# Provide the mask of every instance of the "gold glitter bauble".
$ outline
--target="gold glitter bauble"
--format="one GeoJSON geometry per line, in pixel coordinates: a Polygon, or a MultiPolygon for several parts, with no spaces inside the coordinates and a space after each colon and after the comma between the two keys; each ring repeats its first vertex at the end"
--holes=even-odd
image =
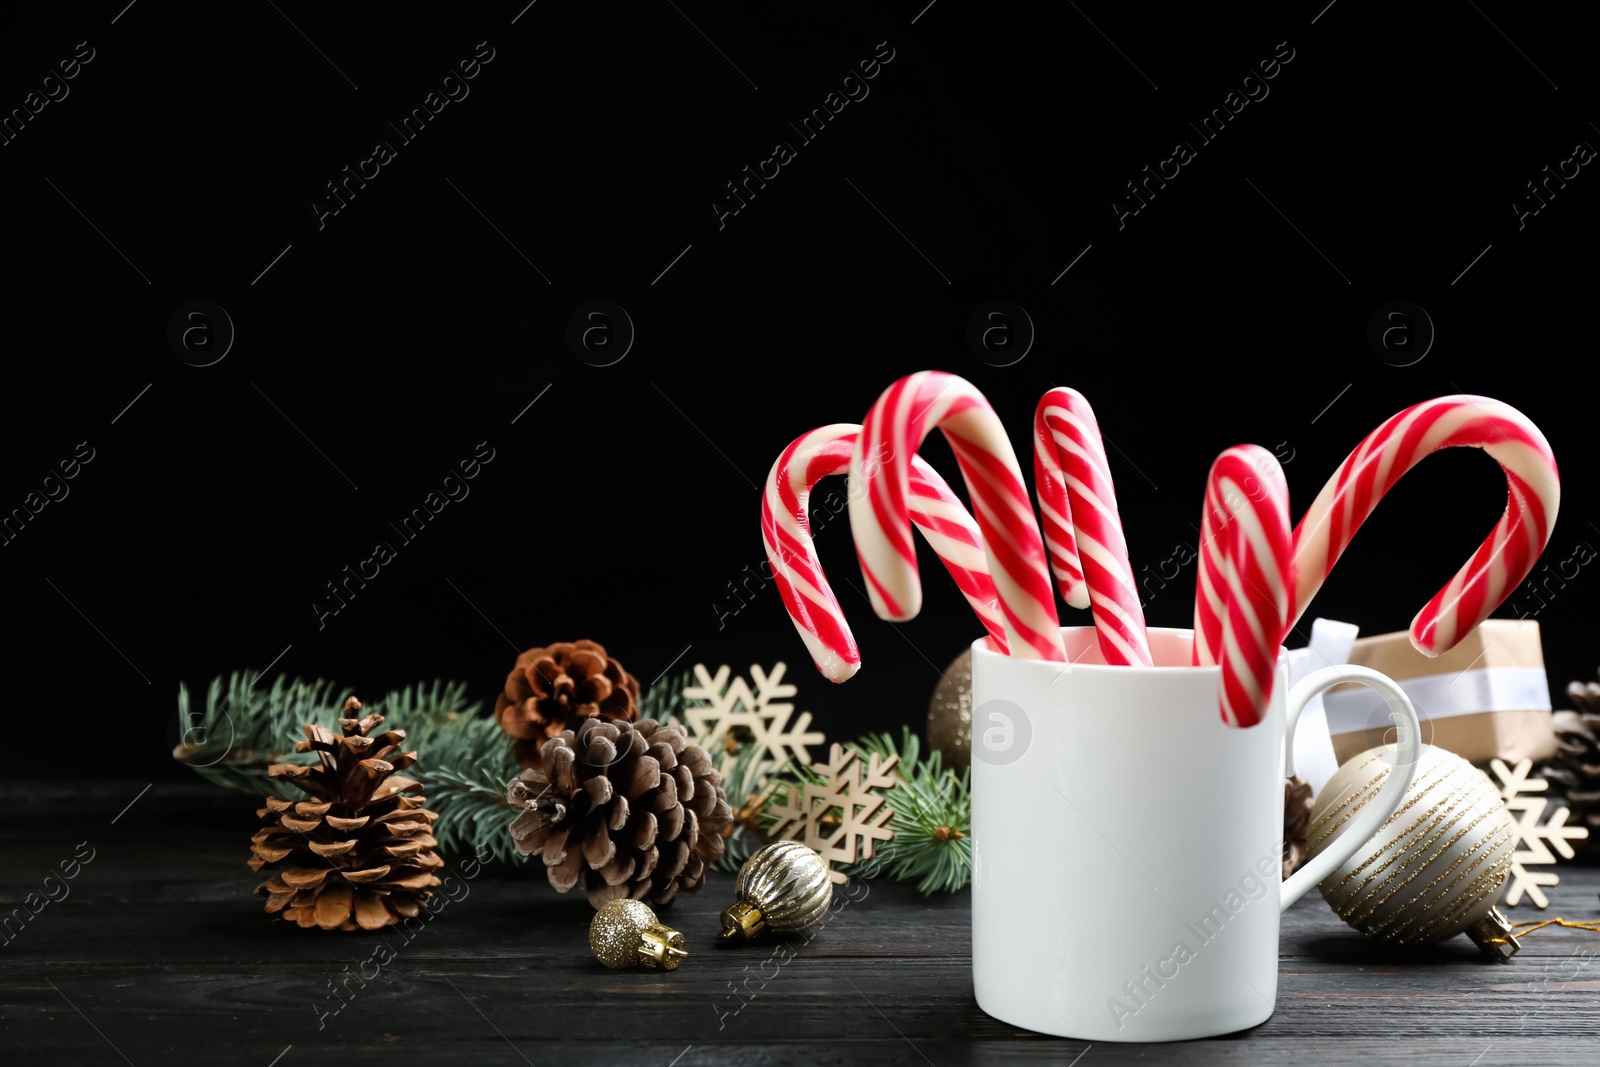
{"type": "MultiPolygon", "coordinates": [[[[1396,812],[1378,832],[1319,885],[1325,900],[1346,923],[1375,939],[1401,944],[1433,943],[1466,931],[1486,951],[1497,952],[1488,939],[1499,936],[1505,921],[1494,906],[1509,871],[1516,839],[1515,824],[1492,780],[1461,757],[1438,747],[1423,745],[1413,781],[1396,812]]],[[[1341,766],[1324,786],[1313,808],[1308,836],[1309,854],[1315,857],[1350,818],[1382,789],[1395,759],[1395,746],[1386,745],[1363,752],[1341,766]]]]}
{"type": "Polygon", "coordinates": [[[747,941],[767,929],[779,932],[798,932],[813,926],[826,912],[831,901],[833,888],[827,865],[816,851],[798,842],[783,840],[766,846],[751,855],[740,868],[735,887],[736,902],[721,914],[723,929],[718,942],[724,945],[747,941]]]}
{"type": "Polygon", "coordinates": [[[607,902],[596,913],[591,922],[589,938],[592,953],[607,968],[622,969],[641,964],[658,969],[675,970],[686,953],[683,934],[660,923],[652,910],[641,901],[628,898],[618,898],[607,902]]]}
{"type": "Polygon", "coordinates": [[[970,766],[972,717],[971,651],[969,646],[946,669],[930,700],[928,714],[927,739],[930,748],[941,753],[944,766],[958,775],[970,766]]]}

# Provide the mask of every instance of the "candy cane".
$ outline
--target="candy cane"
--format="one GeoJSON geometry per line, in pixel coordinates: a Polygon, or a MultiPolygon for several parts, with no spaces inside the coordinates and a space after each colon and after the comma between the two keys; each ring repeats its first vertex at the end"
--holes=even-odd
{"type": "Polygon", "coordinates": [[[1272,454],[1255,445],[1241,445],[1225,450],[1212,465],[1207,482],[1196,602],[1193,664],[1203,666],[1220,664],[1219,701],[1222,720],[1230,726],[1249,727],[1261,721],[1271,697],[1280,646],[1287,629],[1294,579],[1288,488],[1280,465],[1272,454]]]}
{"type": "Polygon", "coordinates": [[[1058,386],[1045,393],[1036,408],[1034,429],[1036,493],[1043,520],[1043,535],[1061,596],[1073,607],[1092,607],[1099,646],[1107,664],[1153,666],[1136,580],[1130,564],[1109,467],[1095,415],[1087,400],[1075,390],[1058,386]]]}
{"type": "MultiPolygon", "coordinates": [[[[849,627],[823,570],[812,540],[808,507],[813,486],[824,477],[847,474],[860,426],[853,424],[832,424],[801,435],[784,450],[769,472],[762,503],[762,536],[776,585],[795,625],[819,670],[833,682],[844,681],[859,669],[859,654],[849,627]]],[[[999,651],[1005,651],[1005,631],[994,583],[989,573],[978,526],[938,472],[918,456],[913,456],[910,486],[911,519],[932,546],[983,623],[999,651]]]]}
{"type": "Polygon", "coordinates": [[[993,408],[973,385],[954,375],[929,371],[913,374],[893,384],[876,400],[864,421],[851,459],[849,505],[853,537],[875,611],[883,618],[905,621],[920,610],[921,594],[916,557],[910,533],[910,460],[928,433],[937,426],[949,442],[965,479],[1004,617],[1007,649],[1012,657],[1065,660],[1044,545],[1014,451],[993,408]]]}
{"type": "Polygon", "coordinates": [[[1488,537],[1450,581],[1419,612],[1411,624],[1411,643],[1424,655],[1435,656],[1450,649],[1500,605],[1531,571],[1548,542],[1559,507],[1560,491],[1556,462],[1545,435],[1522,413],[1504,402],[1479,396],[1455,395],[1428,400],[1397,413],[1372,432],[1348,457],[1324,487],[1294,531],[1294,550],[1299,576],[1289,625],[1297,621],[1363,522],[1398,479],[1429,454],[1446,447],[1481,447],[1502,466],[1508,486],[1507,507],[1488,537]]]}

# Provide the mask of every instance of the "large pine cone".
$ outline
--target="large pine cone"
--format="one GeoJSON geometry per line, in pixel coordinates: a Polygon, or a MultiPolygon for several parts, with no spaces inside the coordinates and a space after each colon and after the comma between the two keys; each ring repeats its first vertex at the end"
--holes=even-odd
{"type": "Polygon", "coordinates": [[[515,755],[524,767],[535,767],[544,743],[565,730],[575,729],[579,718],[632,722],[638,715],[639,683],[594,640],[581,640],[526,650],[519,657],[497,701],[495,715],[502,729],[512,736],[515,755]]]}
{"type": "Polygon", "coordinates": [[[703,747],[689,742],[683,728],[646,719],[633,723],[587,718],[543,743],[540,763],[509,783],[507,800],[523,810],[509,827],[517,848],[525,854],[542,853],[551,885],[565,893],[583,876],[591,904],[597,908],[613,898],[628,897],[666,906],[678,892],[699,890],[706,870],[720,858],[726,845],[722,833],[733,817],[719,777],[703,747]]]}
{"type": "MultiPolygon", "coordinates": [[[[268,897],[265,910],[306,927],[348,930],[377,929],[417,915],[440,879],[433,872],[444,865],[430,828],[437,815],[424,809],[424,797],[401,795],[420,786],[417,781],[393,774],[416,762],[416,752],[399,752],[405,731],[390,730],[374,738],[368,732],[384,718],[375,714],[360,719],[340,718],[342,737],[315,723],[304,727],[308,739],[295,742],[297,752],[317,751],[321,762],[311,765],[274,764],[268,776],[289,779],[313,799],[299,802],[271,797],[257,814],[268,823],[252,837],[251,868],[277,871],[255,891],[268,897]]],[[[347,715],[361,710],[360,702],[350,697],[344,708],[347,715]]]]}
{"type": "Polygon", "coordinates": [[[1563,794],[1569,809],[1567,825],[1588,827],[1588,839],[1571,842],[1579,856],[1590,863],[1600,861],[1600,684],[1572,681],[1567,688],[1567,695],[1576,710],[1555,711],[1553,723],[1558,742],[1558,754],[1535,773],[1552,783],[1552,789],[1563,794]]]}

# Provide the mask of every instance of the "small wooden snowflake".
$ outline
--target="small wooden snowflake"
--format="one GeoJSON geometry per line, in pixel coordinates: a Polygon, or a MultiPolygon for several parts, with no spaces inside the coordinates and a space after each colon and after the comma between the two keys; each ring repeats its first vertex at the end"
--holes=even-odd
{"type": "Polygon", "coordinates": [[[1517,847],[1514,852],[1504,902],[1508,907],[1517,905],[1525,894],[1539,909],[1547,908],[1549,902],[1541,887],[1553,887],[1559,883],[1559,876],[1553,871],[1530,871],[1527,867],[1557,863],[1557,854],[1566,859],[1572,859],[1576,853],[1568,841],[1587,839],[1588,828],[1566,826],[1569,808],[1559,806],[1541,825],[1549,801],[1547,797],[1524,795],[1543,792],[1549,787],[1545,779],[1527,778],[1533,763],[1527,758],[1510,769],[1502,760],[1494,759],[1490,765],[1501,782],[1500,793],[1508,809],[1516,818],[1517,847]]]}
{"type": "Polygon", "coordinates": [[[826,740],[822,733],[811,729],[811,714],[806,711],[794,716],[796,686],[782,682],[787,666],[781,661],[768,672],[753,664],[750,670],[754,688],[741,676],[734,676],[727,665],[720,666],[713,675],[702,663],[693,667],[694,682],[682,690],[684,719],[693,741],[712,752],[725,745],[734,731],[748,731],[749,744],[755,747],[755,770],[762,775],[774,773],[790,763],[808,766],[812,761],[808,746],[822,744],[826,740]]]}
{"type": "Polygon", "coordinates": [[[771,831],[774,838],[798,841],[816,850],[828,865],[830,879],[837,884],[848,883],[848,877],[834,865],[846,866],[873,856],[875,842],[893,840],[894,831],[885,826],[894,813],[882,796],[872,790],[894,786],[898,754],[883,760],[875,753],[866,761],[865,776],[859,751],[833,744],[828,764],[820,769],[827,779],[821,783],[792,784],[769,810],[779,816],[771,831]]]}

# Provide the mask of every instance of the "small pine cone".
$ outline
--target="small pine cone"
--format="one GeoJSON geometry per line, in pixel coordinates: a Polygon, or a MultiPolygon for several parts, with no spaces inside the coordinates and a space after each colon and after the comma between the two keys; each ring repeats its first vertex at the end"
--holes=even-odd
{"type": "Polygon", "coordinates": [[[1282,878],[1286,879],[1305,862],[1308,852],[1308,835],[1313,807],[1312,786],[1302,778],[1295,776],[1286,778],[1285,791],[1284,836],[1282,858],[1282,878]]]}
{"type": "Polygon", "coordinates": [[[1590,716],[1600,716],[1600,683],[1594,682],[1583,683],[1578,681],[1573,681],[1567,686],[1566,695],[1578,712],[1590,716]]]}
{"type": "Polygon", "coordinates": [[[551,885],[562,893],[574,888],[582,874],[590,903],[597,908],[614,898],[629,897],[663,907],[681,890],[694,892],[703,884],[705,871],[721,857],[732,814],[718,775],[704,749],[688,740],[682,727],[644,719],[633,723],[587,718],[544,742],[539,765],[524,771],[508,785],[508,800],[522,811],[509,826],[516,846],[524,854],[542,853],[551,885]]]}
{"type": "MultiPolygon", "coordinates": [[[[377,929],[417,915],[441,879],[433,872],[444,865],[430,828],[437,816],[424,808],[424,797],[402,795],[419,787],[418,781],[393,774],[415,763],[417,752],[400,753],[405,731],[391,730],[373,738],[368,733],[384,719],[376,713],[360,719],[341,717],[342,737],[315,723],[305,727],[306,739],[296,742],[297,752],[316,751],[320,762],[311,766],[276,764],[269,768],[269,777],[289,779],[312,798],[297,802],[271,796],[257,813],[267,824],[252,837],[251,868],[276,872],[255,891],[268,897],[265,910],[306,927],[347,930],[377,929]]],[[[353,696],[344,705],[347,717],[362,708],[353,696]]]]}
{"type": "Polygon", "coordinates": [[[1600,684],[1573,682],[1568,686],[1567,696],[1577,710],[1557,710],[1552,718],[1558,744],[1558,754],[1534,773],[1550,782],[1552,791],[1562,794],[1569,809],[1567,825],[1587,827],[1589,831],[1588,839],[1572,841],[1572,845],[1582,860],[1592,863],[1600,860],[1600,684]]]}
{"type": "Polygon", "coordinates": [[[536,767],[545,741],[578,726],[574,719],[598,718],[607,721],[631,722],[638,717],[639,682],[592,639],[530,649],[519,655],[515,668],[511,671],[496,704],[495,715],[502,729],[514,738],[513,749],[523,767],[536,767]]]}

